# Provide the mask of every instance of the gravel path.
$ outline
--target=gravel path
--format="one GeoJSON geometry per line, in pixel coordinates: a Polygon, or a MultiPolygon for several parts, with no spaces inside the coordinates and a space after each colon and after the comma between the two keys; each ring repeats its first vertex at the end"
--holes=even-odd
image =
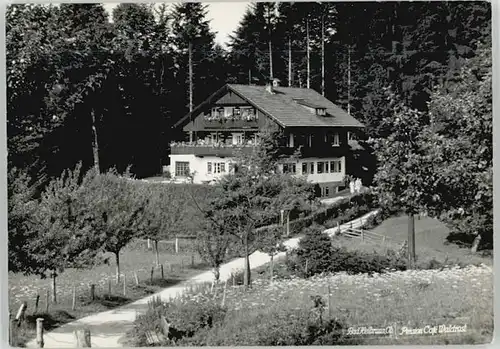
{"type": "MultiPolygon", "coordinates": [[[[155,297],[161,297],[162,300],[166,301],[177,296],[186,290],[190,285],[199,283],[210,282],[213,280],[213,272],[207,271],[175,286],[169,287],[155,294],[115,309],[88,316],[66,324],[49,332],[45,333],[44,338],[44,348],[66,348],[75,347],[75,338],[73,332],[78,329],[87,328],[91,330],[91,347],[98,347],[109,348],[116,347],[122,347],[125,334],[132,327],[137,314],[144,312],[148,309],[148,301],[155,297]]],[[[244,268],[244,258],[239,258],[221,266],[220,271],[220,280],[223,281],[230,279],[231,274],[244,268]]],[[[270,262],[270,258],[267,254],[257,251],[250,256],[250,264],[252,268],[257,268],[270,262]]],[[[290,250],[298,245],[299,238],[291,238],[284,243],[290,250]]],[[[29,348],[33,348],[37,347],[35,339],[25,345],[29,348]]],[[[351,221],[340,226],[341,231],[351,227],[351,221]]],[[[352,222],[352,227],[357,228],[360,224],[360,219],[358,218],[352,222]]],[[[373,211],[362,217],[363,222],[370,216],[377,212],[373,211]]],[[[286,255],[282,252],[275,256],[275,259],[282,258],[286,255]]],[[[333,233],[329,229],[327,233],[333,233]]]]}

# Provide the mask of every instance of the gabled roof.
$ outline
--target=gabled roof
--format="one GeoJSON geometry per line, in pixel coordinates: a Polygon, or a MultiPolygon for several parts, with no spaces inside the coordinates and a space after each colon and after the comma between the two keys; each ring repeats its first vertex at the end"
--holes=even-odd
{"type": "Polygon", "coordinates": [[[230,90],[239,96],[284,127],[364,127],[364,125],[339,107],[314,90],[305,88],[275,87],[273,89],[275,93],[269,93],[264,86],[245,85],[235,84],[227,84],[217,91],[174,125],[176,127],[188,120],[193,116],[197,116],[201,108],[215,101],[217,97],[230,90]],[[310,112],[293,100],[301,99],[305,102],[318,108],[325,108],[328,116],[319,116],[310,112]]]}

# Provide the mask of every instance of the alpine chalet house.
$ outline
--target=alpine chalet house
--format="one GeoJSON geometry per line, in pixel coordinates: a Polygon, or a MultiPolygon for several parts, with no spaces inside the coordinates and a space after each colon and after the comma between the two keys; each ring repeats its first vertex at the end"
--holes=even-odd
{"type": "Polygon", "coordinates": [[[318,184],[321,196],[329,197],[345,186],[345,178],[352,152],[348,142],[349,134],[356,134],[363,126],[360,122],[336,105],[312,89],[281,87],[276,80],[264,86],[226,84],[173,126],[182,128],[186,135],[186,141],[171,143],[170,170],[172,178],[183,181],[188,176],[192,176],[193,183],[209,183],[231,170],[232,157],[236,148],[249,149],[256,144],[259,130],[273,123],[279,126],[284,132],[286,140],[283,151],[291,155],[300,146],[300,157],[298,163],[286,163],[278,165],[281,170],[305,176],[308,181],[318,184]]]}

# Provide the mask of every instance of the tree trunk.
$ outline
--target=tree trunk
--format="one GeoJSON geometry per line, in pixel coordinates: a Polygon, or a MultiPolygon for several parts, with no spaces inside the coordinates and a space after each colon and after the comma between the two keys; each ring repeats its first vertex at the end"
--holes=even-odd
{"type": "Polygon", "coordinates": [[[117,252],[115,252],[116,270],[116,283],[118,284],[120,281],[120,262],[119,251],[117,252]]]}
{"type": "Polygon", "coordinates": [[[310,47],[309,28],[309,21],[307,18],[306,23],[306,31],[307,49],[307,82],[306,82],[308,90],[310,87],[310,47]]]}
{"type": "Polygon", "coordinates": [[[325,93],[325,44],[324,25],[324,16],[322,16],[321,22],[322,38],[322,42],[321,49],[322,47],[321,55],[322,69],[321,73],[322,77],[321,88],[321,92],[324,97],[325,93]]]}
{"type": "Polygon", "coordinates": [[[55,270],[54,270],[51,275],[52,281],[51,285],[52,291],[52,302],[55,304],[57,304],[57,295],[56,282],[57,274],[55,270]]]}
{"type": "Polygon", "coordinates": [[[268,43],[269,49],[269,55],[270,73],[270,78],[272,81],[273,77],[273,69],[272,52],[272,44],[270,39],[268,43]]]}
{"type": "Polygon", "coordinates": [[[100,172],[100,168],[99,153],[98,141],[96,125],[96,123],[95,112],[93,108],[91,111],[92,124],[93,142],[92,146],[93,154],[94,166],[98,173],[100,172]]]}
{"type": "Polygon", "coordinates": [[[248,72],[248,84],[251,85],[252,78],[251,77],[251,69],[249,69],[248,72]]]}
{"type": "Polygon", "coordinates": [[[350,99],[351,91],[350,93],[351,83],[351,48],[349,44],[348,49],[348,80],[347,84],[348,86],[347,91],[348,89],[347,104],[347,112],[350,116],[350,99]]]}
{"type": "Polygon", "coordinates": [[[159,253],[158,244],[158,240],[154,240],[155,252],[156,260],[156,264],[157,266],[160,265],[159,253]]]}
{"type": "Polygon", "coordinates": [[[189,68],[188,66],[189,72],[189,111],[191,112],[193,109],[193,76],[192,57],[192,42],[189,42],[188,49],[188,54],[189,64],[188,62],[189,68]]]}
{"type": "Polygon", "coordinates": [[[246,233],[245,236],[244,241],[245,259],[244,280],[244,284],[245,288],[249,288],[251,284],[251,273],[250,269],[249,252],[249,248],[248,233],[246,233]]]}
{"type": "Polygon", "coordinates": [[[274,256],[272,253],[270,256],[270,283],[273,283],[273,277],[274,261],[274,256]]]}
{"type": "Polygon", "coordinates": [[[218,282],[220,278],[220,267],[214,267],[213,270],[215,281],[218,282]]]}
{"type": "Polygon", "coordinates": [[[413,269],[415,265],[415,234],[414,215],[409,213],[408,218],[408,269],[413,269]]]}
{"type": "Polygon", "coordinates": [[[288,42],[288,86],[291,87],[292,85],[292,58],[291,41],[291,37],[289,37],[288,42]]]}

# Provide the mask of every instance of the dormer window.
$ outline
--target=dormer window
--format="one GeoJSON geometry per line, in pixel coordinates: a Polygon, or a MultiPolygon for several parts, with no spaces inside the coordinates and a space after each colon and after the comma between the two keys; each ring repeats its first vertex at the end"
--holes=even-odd
{"type": "Polygon", "coordinates": [[[324,108],[316,108],[316,114],[319,116],[325,116],[326,114],[326,109],[324,108]]]}
{"type": "Polygon", "coordinates": [[[303,99],[304,98],[293,98],[294,102],[300,105],[311,112],[319,116],[325,116],[327,115],[326,110],[326,108],[322,106],[316,104],[303,99]]]}

